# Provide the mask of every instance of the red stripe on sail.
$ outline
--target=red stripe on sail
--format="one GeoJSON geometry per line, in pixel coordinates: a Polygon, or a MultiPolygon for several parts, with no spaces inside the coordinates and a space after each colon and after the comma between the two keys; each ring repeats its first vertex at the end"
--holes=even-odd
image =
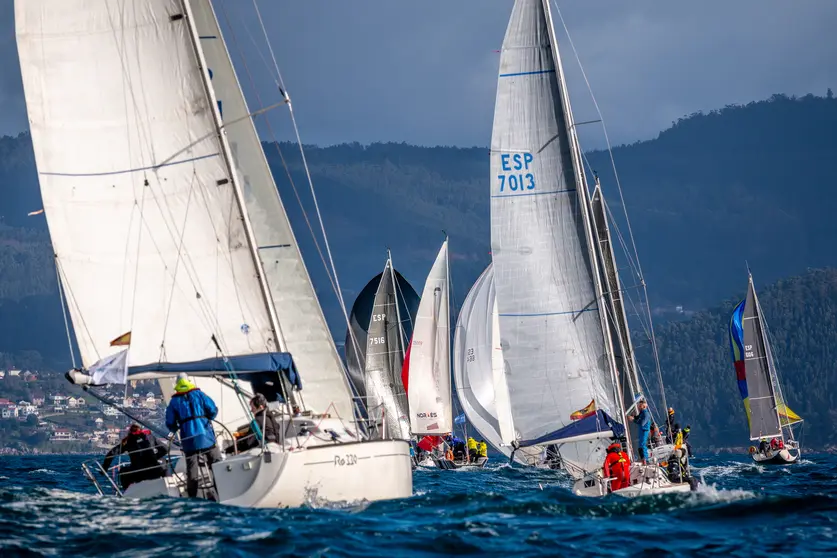
{"type": "Polygon", "coordinates": [[[412,341],[409,342],[405,355],[404,360],[402,367],[401,378],[405,389],[405,393],[408,393],[409,367],[410,352],[412,344],[412,341]]]}

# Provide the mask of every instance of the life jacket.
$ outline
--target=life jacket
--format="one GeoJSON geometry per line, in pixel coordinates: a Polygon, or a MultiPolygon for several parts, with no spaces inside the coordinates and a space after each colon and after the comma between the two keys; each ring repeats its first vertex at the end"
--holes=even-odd
{"type": "Polygon", "coordinates": [[[783,440],[780,439],[778,442],[778,449],[782,450],[783,448],[784,450],[784,444],[783,440]]]}
{"type": "Polygon", "coordinates": [[[451,449],[447,449],[445,453],[445,456],[446,460],[451,461],[455,460],[454,459],[453,451],[451,449]]]}
{"type": "Polygon", "coordinates": [[[477,443],[475,439],[469,437],[467,440],[467,447],[469,451],[472,450],[476,450],[478,446],[477,447],[477,443]]]}

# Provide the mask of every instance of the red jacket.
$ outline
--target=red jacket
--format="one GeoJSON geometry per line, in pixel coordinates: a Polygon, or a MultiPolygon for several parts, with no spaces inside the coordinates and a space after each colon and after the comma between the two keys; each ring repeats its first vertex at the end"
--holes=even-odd
{"type": "Polygon", "coordinates": [[[603,473],[605,478],[615,478],[610,484],[611,491],[615,491],[630,486],[630,460],[627,454],[621,450],[621,445],[615,444],[610,446],[603,466],[603,473]]]}

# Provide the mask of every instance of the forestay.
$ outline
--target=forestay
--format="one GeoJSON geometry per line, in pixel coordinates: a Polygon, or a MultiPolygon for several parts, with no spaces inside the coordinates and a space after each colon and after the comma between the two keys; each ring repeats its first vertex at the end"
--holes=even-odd
{"type": "Polygon", "coordinates": [[[352,418],[351,398],[346,376],[327,325],[268,165],[226,47],[210,0],[191,0],[192,10],[220,112],[258,247],[258,251],[278,318],[280,329],[279,348],[292,354],[305,382],[304,400],[307,406],[324,413],[331,404],[341,417],[352,418]]]}
{"type": "Polygon", "coordinates": [[[408,396],[411,430],[414,435],[448,433],[453,431],[450,374],[450,323],[448,257],[448,241],[445,240],[430,271],[423,290],[411,342],[409,362],[405,364],[408,380],[408,396]]]}
{"type": "MultiPolygon", "coordinates": [[[[499,326],[514,425],[522,445],[571,424],[570,414],[594,400],[599,408],[616,415],[611,358],[607,352],[597,297],[584,198],[585,194],[571,154],[570,109],[561,91],[561,66],[553,54],[551,26],[542,0],[518,0],[514,6],[501,52],[491,149],[491,236],[499,326]]],[[[562,455],[585,468],[600,466],[601,444],[562,448],[562,455]]]]}
{"type": "Polygon", "coordinates": [[[404,356],[404,339],[399,320],[394,279],[390,260],[388,260],[376,293],[368,330],[365,365],[365,385],[367,397],[367,407],[370,417],[377,419],[383,418],[389,438],[410,439],[410,422],[408,414],[407,398],[401,378],[401,373],[404,356]]]}

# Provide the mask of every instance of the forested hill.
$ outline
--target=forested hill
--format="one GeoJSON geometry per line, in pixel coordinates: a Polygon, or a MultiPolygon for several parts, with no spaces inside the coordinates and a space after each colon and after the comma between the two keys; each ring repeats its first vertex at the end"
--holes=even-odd
{"type": "MultiPolygon", "coordinates": [[[[689,309],[706,308],[739,288],[745,258],[766,284],[812,267],[837,266],[837,253],[830,244],[837,235],[837,195],[834,188],[837,175],[837,99],[810,95],[796,100],[778,95],[768,100],[685,117],[654,139],[614,149],[615,155],[653,305],[658,312],[669,317],[677,304],[689,309]]],[[[322,148],[308,147],[306,153],[348,304],[368,280],[383,268],[387,247],[391,248],[396,266],[419,290],[446,231],[450,236],[455,301],[460,304],[471,284],[489,261],[488,156],[487,148],[419,147],[403,144],[348,144],[322,148]]],[[[66,349],[43,216],[26,216],[41,207],[29,135],[12,138],[0,139],[0,352],[32,348],[63,359],[66,349]]],[[[264,145],[302,249],[337,339],[346,332],[294,192],[294,186],[312,220],[313,205],[295,145],[264,145]],[[291,182],[279,155],[287,159],[291,182]]],[[[603,188],[616,215],[618,198],[605,152],[591,152],[588,159],[602,177],[603,188]]]]}
{"type": "MultiPolygon", "coordinates": [[[[818,448],[837,444],[837,306],[837,269],[817,269],[767,286],[754,274],[756,287],[772,340],[772,347],[782,383],[783,393],[789,406],[805,419],[803,443],[818,448]]],[[[748,446],[749,431],[732,364],[728,338],[728,325],[733,308],[745,295],[747,283],[746,271],[740,270],[738,295],[710,311],[699,312],[687,321],[670,323],[658,329],[657,336],[669,404],[675,407],[681,426],[691,423],[694,443],[702,447],[748,446]]]]}

